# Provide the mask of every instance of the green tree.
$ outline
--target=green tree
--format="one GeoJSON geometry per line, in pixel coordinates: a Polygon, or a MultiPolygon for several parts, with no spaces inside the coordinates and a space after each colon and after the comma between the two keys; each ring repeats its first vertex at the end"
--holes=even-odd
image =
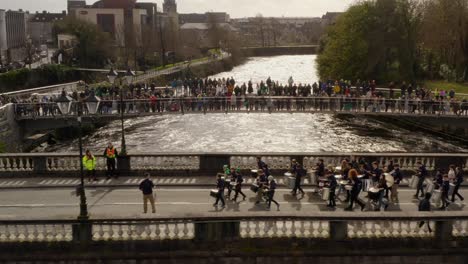
{"type": "Polygon", "coordinates": [[[329,28],[325,37],[321,42],[321,47],[317,62],[319,74],[322,79],[375,79],[381,82],[396,80],[412,80],[416,78],[417,60],[417,39],[419,24],[419,9],[416,1],[406,0],[377,0],[373,1],[363,1],[349,8],[347,12],[340,16],[335,24],[329,28]]]}
{"type": "Polygon", "coordinates": [[[76,47],[74,47],[74,57],[78,59],[78,64],[83,67],[101,67],[105,66],[108,60],[114,58],[114,41],[109,34],[102,31],[95,25],[92,23],[69,17],[61,21],[57,22],[53,31],[59,34],[64,33],[73,35],[77,37],[78,43],[76,47]]]}

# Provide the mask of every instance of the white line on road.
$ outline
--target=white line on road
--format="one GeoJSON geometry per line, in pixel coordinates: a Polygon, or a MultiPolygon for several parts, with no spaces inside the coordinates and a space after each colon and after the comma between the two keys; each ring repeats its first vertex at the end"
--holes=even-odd
{"type": "MultiPolygon", "coordinates": [[[[74,207],[79,206],[78,202],[73,204],[12,204],[0,205],[0,208],[36,208],[57,207],[74,207]]],[[[177,205],[181,206],[192,205],[211,205],[211,202],[206,203],[184,202],[156,202],[156,205],[177,205]]],[[[106,203],[93,205],[93,207],[100,206],[116,206],[141,205],[141,202],[117,202],[113,203],[106,203]]],[[[278,202],[279,204],[298,205],[324,205],[327,203],[324,201],[322,202],[278,202]]],[[[416,205],[413,203],[400,203],[397,205],[404,205],[402,206],[411,205],[416,205]]],[[[249,203],[245,202],[241,204],[249,204],[254,205],[254,203],[249,203]]]]}

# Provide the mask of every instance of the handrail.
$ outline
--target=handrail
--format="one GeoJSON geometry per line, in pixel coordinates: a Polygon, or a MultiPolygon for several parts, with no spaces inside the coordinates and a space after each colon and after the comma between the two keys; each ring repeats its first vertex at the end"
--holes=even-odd
{"type": "MultiPolygon", "coordinates": [[[[191,222],[208,223],[234,221],[256,221],[279,220],[320,220],[337,221],[394,220],[411,220],[415,221],[426,220],[441,221],[468,220],[468,212],[459,211],[441,212],[436,211],[432,212],[378,212],[374,213],[364,212],[305,212],[284,214],[270,211],[268,215],[257,213],[237,214],[231,213],[223,215],[209,215],[170,217],[142,218],[104,218],[88,219],[89,223],[97,224],[108,223],[122,223],[127,222],[138,223],[159,222],[170,223],[191,222]]],[[[0,220],[0,225],[15,224],[68,224],[81,223],[81,221],[73,219],[53,219],[47,220],[40,219],[36,220],[0,220]]]]}
{"type": "Polygon", "coordinates": [[[16,96],[24,94],[32,93],[41,91],[46,90],[48,90],[60,87],[61,86],[66,86],[71,85],[78,84],[82,81],[77,81],[75,82],[65,83],[47,86],[39,87],[28,89],[10,92],[2,93],[0,95],[9,96],[16,96]]]}
{"type": "MultiPolygon", "coordinates": [[[[223,156],[223,155],[232,157],[243,156],[249,156],[253,157],[260,156],[307,156],[330,157],[352,157],[350,156],[360,157],[364,156],[369,157],[431,157],[435,158],[448,157],[468,157],[468,153],[399,153],[393,152],[385,153],[370,153],[360,152],[342,153],[320,152],[276,152],[272,153],[266,152],[261,153],[255,152],[250,153],[246,152],[227,153],[223,152],[150,152],[146,153],[142,152],[140,153],[130,153],[127,155],[136,157],[153,156],[223,156]]],[[[78,157],[77,153],[62,152],[64,153],[0,153],[0,157],[4,158],[19,157],[78,157]]]]}

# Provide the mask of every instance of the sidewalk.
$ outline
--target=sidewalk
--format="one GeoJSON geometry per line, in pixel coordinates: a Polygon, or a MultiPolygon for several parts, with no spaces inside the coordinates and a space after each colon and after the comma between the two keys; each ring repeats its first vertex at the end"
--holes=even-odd
{"type": "MultiPolygon", "coordinates": [[[[50,188],[74,188],[81,183],[79,178],[49,178],[39,177],[37,178],[4,178],[0,179],[0,189],[21,189],[50,188]]],[[[163,187],[214,187],[217,179],[213,176],[194,176],[192,177],[154,177],[153,180],[155,185],[163,187]]],[[[108,180],[102,177],[96,182],[89,182],[85,177],[85,186],[88,188],[130,188],[137,187],[144,178],[138,177],[120,177],[117,179],[112,178],[108,180]]],[[[254,179],[250,177],[244,177],[244,187],[249,186],[254,182],[254,179]]],[[[282,187],[286,187],[285,184],[284,177],[276,177],[278,185],[282,187]]],[[[305,178],[303,185],[307,187],[312,187],[308,178],[305,178]]],[[[404,179],[400,187],[408,187],[408,179],[404,179]]]]}

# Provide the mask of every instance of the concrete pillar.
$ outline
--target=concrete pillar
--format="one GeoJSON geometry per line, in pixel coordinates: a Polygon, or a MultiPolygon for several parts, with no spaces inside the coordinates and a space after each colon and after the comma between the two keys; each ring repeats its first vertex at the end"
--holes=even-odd
{"type": "Polygon", "coordinates": [[[343,240],[347,239],[348,228],[347,223],[346,221],[330,221],[329,223],[329,227],[330,239],[333,240],[343,240]]]}
{"type": "Polygon", "coordinates": [[[231,221],[229,222],[221,222],[195,223],[195,240],[200,241],[218,241],[223,240],[236,239],[240,238],[240,222],[236,221],[231,221]]]}
{"type": "Polygon", "coordinates": [[[92,242],[92,225],[90,222],[86,221],[82,221],[80,222],[72,225],[72,228],[73,242],[83,244],[87,244],[91,242],[92,242]]]}
{"type": "Polygon", "coordinates": [[[447,241],[451,239],[452,237],[453,226],[453,222],[448,220],[446,221],[436,221],[435,224],[435,237],[436,241],[440,242],[443,241],[447,241]]]}
{"type": "Polygon", "coordinates": [[[47,172],[47,165],[48,167],[47,161],[47,157],[45,156],[37,156],[32,158],[33,160],[33,170],[34,174],[46,174],[47,172]]]}

